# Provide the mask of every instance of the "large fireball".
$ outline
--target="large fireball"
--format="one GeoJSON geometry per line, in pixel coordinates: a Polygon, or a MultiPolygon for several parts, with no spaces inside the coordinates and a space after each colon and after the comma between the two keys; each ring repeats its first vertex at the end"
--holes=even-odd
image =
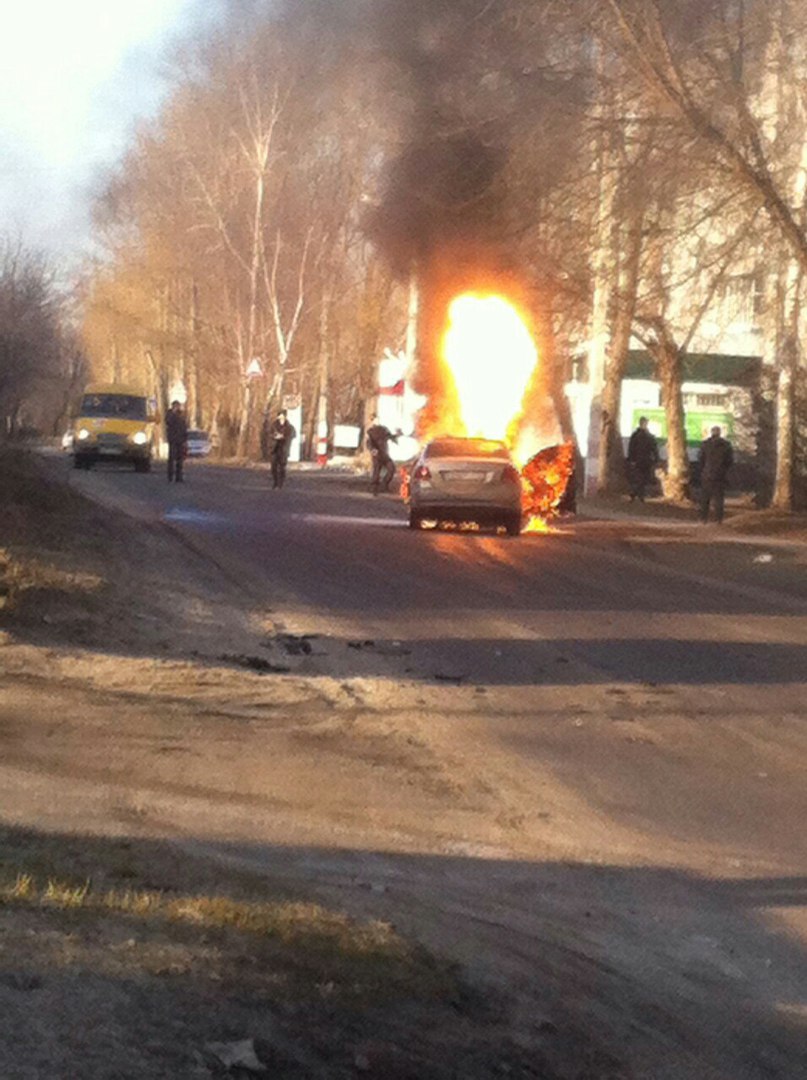
{"type": "Polygon", "coordinates": [[[454,299],[448,310],[448,326],[443,342],[442,357],[453,377],[466,436],[507,440],[512,426],[521,413],[524,396],[538,361],[537,350],[528,328],[518,311],[511,303],[499,296],[468,293],[454,299]]]}
{"type": "MultiPolygon", "coordinates": [[[[574,449],[572,443],[546,446],[554,436],[557,418],[548,418],[549,400],[539,368],[539,354],[528,323],[515,304],[499,294],[480,291],[460,294],[450,302],[441,342],[439,370],[439,390],[423,412],[420,436],[426,440],[440,433],[505,441],[521,473],[524,513],[528,520],[527,531],[546,531],[546,520],[558,514],[565,500],[569,509],[573,503],[574,449]]],[[[408,475],[401,490],[407,498],[408,475]]]]}

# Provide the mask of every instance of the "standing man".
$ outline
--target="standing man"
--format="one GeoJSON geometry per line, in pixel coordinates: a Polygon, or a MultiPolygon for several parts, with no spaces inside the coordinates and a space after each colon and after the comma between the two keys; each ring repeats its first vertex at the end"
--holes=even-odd
{"type": "Polygon", "coordinates": [[[281,409],[271,427],[271,447],[270,452],[273,489],[282,488],[285,481],[287,464],[291,443],[296,436],[296,430],[288,420],[286,409],[281,409]]]}
{"type": "Polygon", "coordinates": [[[373,495],[378,495],[380,484],[384,491],[389,491],[391,482],[395,474],[395,465],[389,453],[389,441],[398,442],[398,435],[393,435],[386,426],[380,424],[378,415],[372,417],[372,423],[366,434],[366,444],[372,456],[372,473],[371,488],[373,495]],[[382,484],[381,475],[383,469],[384,479],[382,484]]]}
{"type": "Polygon", "coordinates": [[[710,504],[713,504],[716,523],[722,523],[724,514],[724,499],[728,473],[733,463],[733,449],[731,443],[721,436],[721,427],[713,426],[710,437],[702,443],[699,456],[701,490],[700,511],[700,520],[705,524],[708,520],[710,504]]]}
{"type": "Polygon", "coordinates": [[[632,434],[629,441],[627,461],[629,469],[630,498],[633,502],[637,497],[643,503],[647,487],[653,484],[655,477],[655,470],[659,462],[657,440],[649,430],[647,417],[640,417],[638,427],[632,434]]]}
{"type": "Polygon", "coordinates": [[[181,404],[178,400],[174,400],[165,418],[165,431],[168,448],[168,458],[167,469],[168,481],[183,482],[183,465],[185,454],[188,428],[181,404]]]}

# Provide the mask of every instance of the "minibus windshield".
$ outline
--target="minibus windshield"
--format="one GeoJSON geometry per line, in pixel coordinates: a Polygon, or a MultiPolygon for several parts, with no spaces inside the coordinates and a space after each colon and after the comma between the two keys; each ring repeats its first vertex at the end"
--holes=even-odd
{"type": "Polygon", "coordinates": [[[147,402],[145,397],[120,394],[89,394],[84,396],[79,414],[84,417],[98,417],[145,421],[147,417],[147,402]]]}

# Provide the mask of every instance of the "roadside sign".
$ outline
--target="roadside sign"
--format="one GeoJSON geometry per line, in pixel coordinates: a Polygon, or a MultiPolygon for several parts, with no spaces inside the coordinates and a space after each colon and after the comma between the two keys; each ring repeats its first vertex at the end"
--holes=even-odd
{"type": "Polygon", "coordinates": [[[261,376],[263,373],[263,369],[261,363],[260,358],[254,357],[247,366],[245,374],[247,378],[252,378],[261,376]]]}
{"type": "Polygon", "coordinates": [[[344,449],[357,450],[360,444],[361,432],[360,427],[353,425],[344,425],[334,424],[333,444],[336,449],[344,449]]]}
{"type": "MultiPolygon", "coordinates": [[[[724,436],[732,439],[734,431],[734,416],[730,413],[720,410],[685,410],[685,421],[686,443],[691,446],[699,445],[704,439],[708,438],[712,427],[719,426],[724,436]]],[[[651,433],[664,442],[668,434],[666,414],[662,408],[635,408],[633,416],[633,427],[636,428],[640,417],[644,416],[648,418],[648,426],[651,433]]]]}

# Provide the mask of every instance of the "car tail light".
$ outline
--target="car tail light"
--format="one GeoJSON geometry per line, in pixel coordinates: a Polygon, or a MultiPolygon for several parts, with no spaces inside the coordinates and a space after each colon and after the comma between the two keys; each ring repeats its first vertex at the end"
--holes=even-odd
{"type": "Polygon", "coordinates": [[[521,484],[521,475],[515,466],[509,464],[503,469],[502,476],[502,480],[506,482],[521,484]]]}
{"type": "Polygon", "coordinates": [[[427,480],[431,479],[431,473],[428,467],[424,465],[419,465],[414,472],[414,479],[421,480],[427,480]]]}

